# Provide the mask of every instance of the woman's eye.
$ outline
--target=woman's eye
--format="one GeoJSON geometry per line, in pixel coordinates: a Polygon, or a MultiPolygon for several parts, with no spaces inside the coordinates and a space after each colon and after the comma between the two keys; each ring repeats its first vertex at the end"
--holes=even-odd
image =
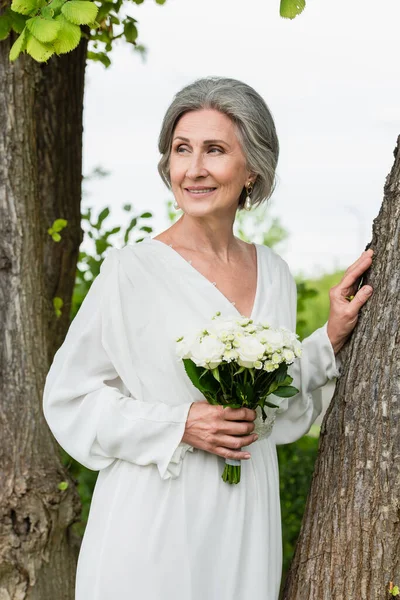
{"type": "Polygon", "coordinates": [[[221,148],[217,147],[211,147],[209,150],[209,152],[216,153],[221,153],[224,151],[221,148]]]}
{"type": "Polygon", "coordinates": [[[189,150],[188,149],[186,146],[180,145],[176,147],[176,152],[178,153],[182,153],[189,150]]]}

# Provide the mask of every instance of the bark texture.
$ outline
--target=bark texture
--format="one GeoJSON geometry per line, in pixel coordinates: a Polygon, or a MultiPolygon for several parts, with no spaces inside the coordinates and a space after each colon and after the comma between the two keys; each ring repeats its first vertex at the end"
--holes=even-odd
{"type": "Polygon", "coordinates": [[[393,597],[388,593],[390,581],[400,585],[400,297],[400,140],[399,136],[392,170],[386,181],[382,208],[374,222],[371,246],[375,251],[373,264],[365,281],[374,287],[374,294],[363,309],[359,321],[350,341],[341,352],[342,374],[337,383],[333,399],[322,424],[319,453],[296,551],[283,593],[284,600],[383,600],[393,597]]]}
{"type": "Polygon", "coordinates": [[[80,506],[75,487],[60,462],[56,445],[42,415],[42,394],[45,378],[53,355],[63,338],[69,323],[69,309],[81,236],[80,221],[83,89],[86,58],[86,40],[70,55],[51,58],[48,64],[40,65],[24,54],[12,65],[7,56],[15,36],[0,43],[0,400],[0,600],[73,600],[77,542],[71,532],[71,524],[79,518],[80,506]],[[58,217],[68,219],[68,227],[61,233],[62,241],[56,244],[46,231],[58,217]],[[63,315],[57,319],[53,306],[55,295],[64,300],[63,315]],[[57,484],[69,480],[69,489],[60,492],[57,484]]]}

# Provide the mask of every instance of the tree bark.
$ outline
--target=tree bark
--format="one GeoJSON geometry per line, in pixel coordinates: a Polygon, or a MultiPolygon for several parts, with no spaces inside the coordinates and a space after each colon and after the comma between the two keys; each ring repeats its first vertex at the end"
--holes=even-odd
{"type": "Polygon", "coordinates": [[[292,564],[283,593],[283,600],[384,600],[393,597],[388,593],[390,581],[400,585],[400,303],[400,136],[396,147],[394,166],[386,181],[382,208],[374,222],[371,246],[374,250],[374,261],[366,280],[374,287],[374,294],[363,309],[353,336],[341,353],[343,368],[332,401],[322,424],[319,451],[301,530],[292,564]]]}
{"type": "Polygon", "coordinates": [[[45,378],[55,351],[65,335],[69,322],[69,310],[81,237],[80,212],[82,170],[82,122],[84,79],[87,44],[85,38],[74,52],[60,57],[52,57],[48,64],[38,64],[25,54],[11,65],[8,56],[15,35],[0,43],[0,384],[0,600],[73,600],[77,544],[70,527],[79,518],[80,506],[75,486],[61,464],[57,447],[42,415],[42,394],[45,378]],[[53,241],[47,230],[56,218],[65,218],[69,222],[59,243],[53,241]],[[56,295],[64,301],[61,318],[56,317],[52,301],[56,295]],[[62,481],[70,482],[68,489],[62,492],[57,485],[62,481]]]}

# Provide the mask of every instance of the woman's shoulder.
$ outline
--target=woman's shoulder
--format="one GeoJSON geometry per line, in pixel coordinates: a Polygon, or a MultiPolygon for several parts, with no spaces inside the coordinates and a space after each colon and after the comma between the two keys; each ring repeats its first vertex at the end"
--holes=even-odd
{"type": "Polygon", "coordinates": [[[268,246],[261,244],[255,244],[261,255],[263,259],[268,265],[271,270],[277,270],[283,273],[291,276],[291,275],[288,263],[274,250],[268,246]]]}
{"type": "Polygon", "coordinates": [[[157,245],[152,243],[151,238],[146,238],[141,241],[136,243],[128,244],[121,248],[110,248],[105,259],[102,264],[101,269],[101,273],[107,274],[116,271],[120,269],[130,278],[134,277],[136,281],[152,272],[158,272],[162,265],[157,252],[157,245]]]}

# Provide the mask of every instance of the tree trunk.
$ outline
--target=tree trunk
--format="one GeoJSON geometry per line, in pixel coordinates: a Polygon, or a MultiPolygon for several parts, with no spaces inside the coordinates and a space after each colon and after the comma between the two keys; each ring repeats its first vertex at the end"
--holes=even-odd
{"type": "Polygon", "coordinates": [[[364,307],[354,334],[342,352],[343,372],[337,383],[335,394],[322,424],[319,451],[302,526],[294,557],[283,593],[284,600],[385,600],[393,596],[388,593],[390,582],[400,585],[400,311],[400,140],[399,136],[393,169],[386,181],[384,199],[379,215],[374,222],[371,247],[375,250],[374,261],[367,278],[375,293],[364,307]]]}
{"type": "Polygon", "coordinates": [[[79,47],[69,55],[51,58],[48,64],[40,65],[24,54],[15,63],[9,64],[8,54],[15,36],[0,43],[0,370],[1,375],[0,452],[0,600],[72,600],[78,544],[71,531],[71,524],[79,518],[80,506],[75,486],[61,464],[57,447],[42,415],[42,391],[53,354],[62,341],[69,323],[69,309],[81,236],[80,209],[82,170],[82,112],[87,43],[83,38],[79,47]],[[47,230],[56,218],[66,218],[68,224],[59,243],[53,241],[47,230]],[[64,301],[61,317],[57,318],[53,306],[53,299],[56,295],[64,301]],[[70,484],[65,492],[57,486],[63,480],[70,484]]]}

